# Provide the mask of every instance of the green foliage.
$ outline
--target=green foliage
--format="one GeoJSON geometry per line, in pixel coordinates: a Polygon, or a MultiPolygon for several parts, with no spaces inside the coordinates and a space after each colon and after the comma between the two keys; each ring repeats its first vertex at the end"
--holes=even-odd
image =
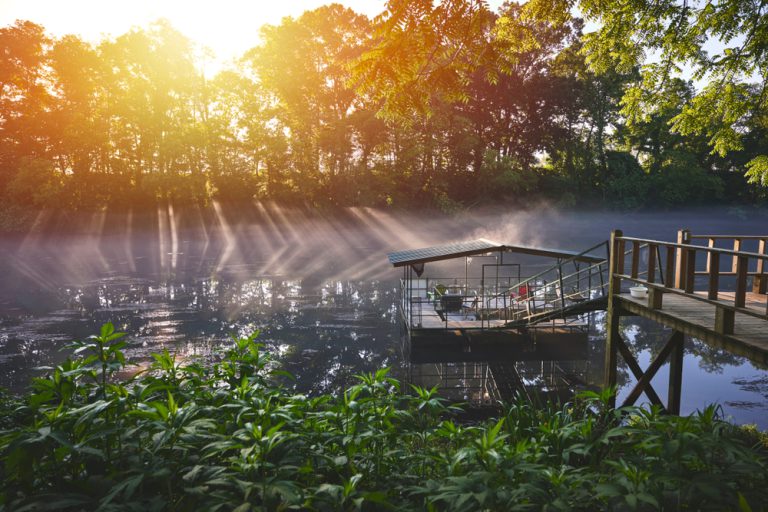
{"type": "Polygon", "coordinates": [[[52,163],[46,160],[38,159],[23,159],[20,163],[17,173],[9,185],[7,192],[15,201],[19,203],[42,208],[56,205],[61,187],[61,180],[52,163]]]}
{"type": "MultiPolygon", "coordinates": [[[[747,131],[743,129],[751,117],[765,111],[768,101],[765,90],[768,74],[768,61],[764,57],[768,43],[768,4],[748,0],[737,0],[721,2],[691,2],[674,0],[621,2],[606,2],[598,0],[531,0],[526,4],[525,13],[531,19],[560,26],[571,20],[572,12],[576,11],[600,28],[583,36],[584,45],[583,52],[591,69],[598,74],[639,70],[639,78],[629,85],[624,92],[622,114],[631,121],[649,118],[660,113],[667,105],[667,86],[686,71],[705,85],[688,99],[681,110],[672,120],[672,129],[685,136],[705,135],[713,152],[722,156],[742,148],[747,131]]],[[[766,150],[764,145],[761,154],[752,159],[751,174],[753,182],[763,182],[761,160],[766,150]]]]}
{"type": "Polygon", "coordinates": [[[515,196],[524,196],[533,192],[538,188],[537,175],[531,170],[523,169],[509,157],[499,157],[488,150],[484,156],[483,165],[479,176],[481,193],[488,194],[515,196]]]}
{"type": "MultiPolygon", "coordinates": [[[[260,28],[260,43],[230,67],[210,78],[206,73],[211,56],[163,20],[93,44],[74,36],[51,37],[41,25],[22,20],[0,30],[0,228],[16,231],[32,223],[40,209],[156,208],[158,203],[207,204],[212,200],[250,202],[255,198],[316,205],[434,207],[450,213],[469,205],[534,193],[554,198],[561,204],[583,204],[585,200],[618,207],[676,203],[689,194],[655,183],[660,193],[643,195],[644,180],[633,172],[617,171],[611,155],[622,150],[635,155],[655,181],[674,150],[695,154],[696,174],[745,173],[750,184],[761,186],[768,182],[765,58],[765,5],[744,0],[696,5],[676,1],[619,3],[588,0],[531,0],[523,5],[505,1],[494,14],[483,0],[389,0],[381,14],[372,20],[338,4],[323,6],[260,28]],[[707,38],[721,38],[724,47],[707,56],[701,49],[707,38]],[[572,15],[577,5],[587,21],[598,21],[599,29],[583,35],[584,20],[572,15]],[[693,82],[679,72],[686,66],[693,70],[693,82]]],[[[731,202],[758,199],[745,181],[725,189],[731,202]]],[[[706,190],[719,191],[708,177],[706,190]]]]}
{"type": "Polygon", "coordinates": [[[699,165],[694,156],[686,152],[670,151],[661,166],[661,172],[651,178],[651,187],[658,203],[669,207],[684,204],[700,204],[720,197],[723,190],[723,183],[718,177],[708,173],[699,165]]]}
{"type": "Polygon", "coordinates": [[[628,209],[636,209],[644,205],[647,201],[647,194],[649,187],[649,179],[635,158],[631,154],[623,152],[610,152],[606,155],[609,177],[606,183],[606,193],[609,203],[615,206],[628,209]]]}
{"type": "Polygon", "coordinates": [[[746,174],[750,183],[758,184],[764,187],[768,187],[768,156],[762,155],[750,161],[747,165],[747,172],[746,174]]]}
{"type": "Polygon", "coordinates": [[[3,477],[0,492],[2,510],[391,510],[452,510],[627,509],[758,510],[768,499],[768,451],[754,441],[764,435],[723,422],[714,406],[688,418],[665,416],[656,409],[609,409],[609,393],[584,392],[563,407],[535,408],[523,402],[507,406],[500,418],[468,425],[455,421],[459,409],[440,398],[438,389],[411,388],[412,394],[401,394],[399,382],[384,369],[357,377],[358,382],[337,395],[297,396],[277,382],[285,377],[251,337],[237,340],[210,363],[180,363],[169,353],[155,354],[149,370],[123,382],[116,377],[125,367],[122,335],[107,323],[98,335],[74,344],[77,354],[35,381],[33,392],[21,400],[0,393],[0,459],[3,477]]]}

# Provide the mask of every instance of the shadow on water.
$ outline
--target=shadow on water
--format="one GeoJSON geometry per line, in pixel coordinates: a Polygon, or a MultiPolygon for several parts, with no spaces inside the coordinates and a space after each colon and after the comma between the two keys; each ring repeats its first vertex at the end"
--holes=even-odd
{"type": "MultiPolygon", "coordinates": [[[[258,202],[247,207],[215,204],[209,209],[162,207],[150,213],[105,213],[65,219],[43,213],[33,231],[24,237],[0,237],[0,385],[22,390],[38,366],[53,364],[67,356],[60,349],[70,341],[96,332],[101,322],[110,321],[130,334],[128,353],[133,361],[146,363],[149,353],[166,348],[182,357],[207,356],[235,335],[247,335],[258,329],[266,349],[280,358],[297,379],[296,388],[309,392],[333,391],[350,382],[352,374],[392,365],[400,377],[409,374],[396,310],[399,273],[387,264],[386,252],[483,237],[501,242],[580,250],[606,239],[614,227],[632,236],[673,240],[679,227],[707,233],[764,234],[764,218],[737,210],[680,212],[655,214],[618,214],[614,212],[569,212],[543,207],[537,210],[513,211],[497,209],[448,217],[432,212],[404,213],[366,208],[347,208],[328,213],[258,202]]],[[[738,422],[754,422],[768,429],[768,373],[744,360],[688,338],[683,383],[683,413],[717,400],[738,422]]],[[[666,333],[655,324],[628,317],[622,327],[643,366],[664,342],[666,333]]],[[[589,351],[580,371],[586,384],[601,382],[604,322],[598,314],[589,332],[589,351]]],[[[547,378],[535,373],[538,362],[520,366],[520,376],[532,382],[547,378]]],[[[630,375],[624,367],[621,394],[629,391],[630,375]]],[[[449,370],[480,376],[483,368],[449,370]]],[[[655,379],[662,383],[664,367],[655,379]]]]}

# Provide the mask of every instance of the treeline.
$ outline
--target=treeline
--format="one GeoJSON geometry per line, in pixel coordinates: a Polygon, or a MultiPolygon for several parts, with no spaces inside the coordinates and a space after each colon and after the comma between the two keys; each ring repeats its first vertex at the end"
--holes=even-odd
{"type": "MultiPolygon", "coordinates": [[[[72,35],[54,38],[34,22],[21,21],[0,30],[0,188],[6,216],[16,208],[84,208],[151,205],[159,199],[186,202],[264,198],[309,204],[431,206],[449,210],[495,200],[526,202],[543,194],[565,205],[596,203],[622,207],[691,204],[719,199],[754,200],[764,192],[744,182],[744,164],[766,150],[768,117],[759,113],[739,122],[744,148],[723,156],[713,152],[707,137],[674,134],[669,124],[695,92],[693,84],[677,78],[664,81],[663,104],[654,105],[653,112],[629,122],[620,110],[625,89],[639,80],[639,71],[593,73],[585,61],[581,20],[555,24],[525,18],[518,4],[506,4],[495,14],[481,2],[466,0],[446,3],[389,1],[386,11],[373,21],[335,3],[260,29],[260,44],[244,54],[235,66],[208,76],[211,57],[163,20],[94,45],[72,35]]],[[[765,85],[757,84],[743,94],[760,94],[765,85]]]]}

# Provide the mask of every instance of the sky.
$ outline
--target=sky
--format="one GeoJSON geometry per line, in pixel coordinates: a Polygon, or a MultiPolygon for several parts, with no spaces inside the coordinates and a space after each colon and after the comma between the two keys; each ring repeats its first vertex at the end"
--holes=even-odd
{"type": "MultiPolygon", "coordinates": [[[[0,0],[0,26],[7,26],[19,19],[30,20],[43,26],[52,35],[76,34],[91,42],[97,42],[105,36],[118,36],[136,26],[143,27],[160,18],[167,18],[175,28],[194,41],[212,49],[219,62],[226,62],[241,55],[247,50],[258,44],[258,31],[263,24],[279,24],[281,19],[286,16],[298,17],[304,12],[332,2],[333,0],[56,0],[0,0]]],[[[385,8],[385,0],[334,0],[359,12],[373,18],[385,8]]],[[[499,6],[503,0],[492,0],[487,3],[493,10],[499,6]]]]}

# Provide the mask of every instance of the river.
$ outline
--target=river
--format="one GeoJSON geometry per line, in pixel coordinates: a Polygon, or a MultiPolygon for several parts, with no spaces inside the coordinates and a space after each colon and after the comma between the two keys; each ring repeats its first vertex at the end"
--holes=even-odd
{"type": "MultiPolygon", "coordinates": [[[[139,214],[103,212],[69,219],[43,214],[30,234],[0,237],[0,385],[15,391],[25,389],[31,377],[44,372],[35,368],[55,364],[67,356],[66,344],[94,333],[107,320],[128,333],[127,355],[135,364],[146,365],[150,353],[166,348],[180,359],[206,358],[229,342],[231,336],[247,336],[258,330],[261,343],[296,376],[296,388],[303,392],[335,392],[351,382],[354,374],[389,366],[397,376],[408,374],[396,305],[400,272],[387,265],[386,252],[483,237],[500,242],[582,250],[608,238],[612,228],[622,229],[626,235],[672,241],[681,227],[708,234],[766,234],[766,212],[730,208],[658,213],[570,212],[544,206],[536,210],[509,211],[499,207],[478,213],[447,216],[434,213],[409,213],[354,207],[325,214],[309,208],[288,208],[269,203],[257,203],[247,208],[217,205],[205,210],[167,207],[139,214]]],[[[753,423],[768,430],[768,372],[746,360],[687,337],[681,409],[684,415],[715,401],[727,416],[737,423],[753,423]]],[[[644,368],[668,334],[651,322],[628,317],[622,329],[644,368]]],[[[587,376],[592,384],[600,382],[604,323],[600,314],[593,318],[587,376]]],[[[632,382],[627,369],[622,368],[620,396],[628,394],[632,382]]],[[[666,364],[653,381],[665,397],[666,364]]]]}

